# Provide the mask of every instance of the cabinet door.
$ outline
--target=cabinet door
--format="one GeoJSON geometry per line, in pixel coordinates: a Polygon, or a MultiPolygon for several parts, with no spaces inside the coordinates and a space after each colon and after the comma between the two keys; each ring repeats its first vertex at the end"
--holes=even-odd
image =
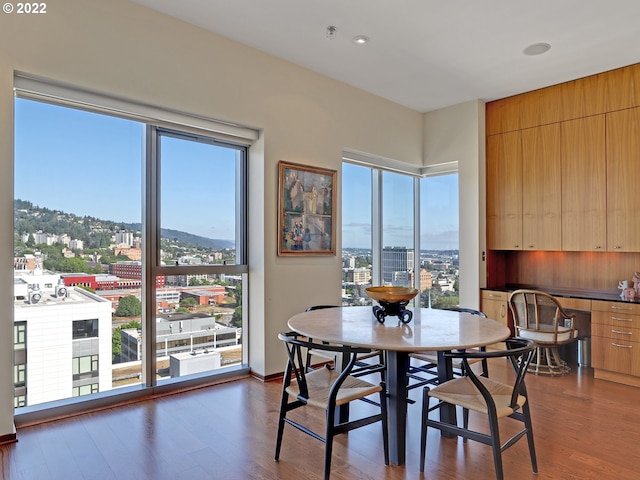
{"type": "Polygon", "coordinates": [[[523,208],[522,223],[522,244],[523,250],[561,250],[562,246],[561,225],[561,190],[560,123],[522,130],[522,202],[523,208]]]}
{"type": "MultiPolygon", "coordinates": [[[[500,322],[509,327],[508,316],[508,309],[507,298],[508,294],[505,292],[483,290],[481,297],[481,310],[489,318],[500,322]]],[[[507,348],[504,342],[500,342],[489,346],[490,349],[499,350],[503,350],[507,348]]]]}
{"type": "Polygon", "coordinates": [[[522,250],[522,156],[521,133],[517,131],[497,135],[489,136],[487,140],[486,181],[487,217],[487,245],[489,249],[498,250],[522,250]]]}
{"type": "Polygon", "coordinates": [[[609,251],[626,252],[640,252],[640,209],[636,204],[640,187],[640,107],[607,114],[606,120],[607,156],[607,246],[609,251]]]}
{"type": "Polygon", "coordinates": [[[605,121],[604,114],[570,121],[562,122],[561,127],[562,201],[562,251],[606,251],[606,174],[605,151],[605,121]]]}
{"type": "Polygon", "coordinates": [[[501,291],[497,291],[483,290],[481,296],[482,303],[481,308],[482,311],[488,318],[499,321],[508,327],[508,307],[507,303],[508,293],[501,291]]]}

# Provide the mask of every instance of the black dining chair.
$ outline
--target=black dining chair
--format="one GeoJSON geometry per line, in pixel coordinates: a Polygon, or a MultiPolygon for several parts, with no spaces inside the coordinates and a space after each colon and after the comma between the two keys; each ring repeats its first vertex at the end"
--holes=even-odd
{"type": "MultiPolygon", "coordinates": [[[[411,390],[428,385],[436,385],[438,382],[438,352],[432,351],[422,351],[410,353],[410,359],[415,361],[409,366],[408,379],[409,384],[407,389],[411,390]]],[[[468,313],[486,318],[486,314],[478,310],[462,307],[450,307],[443,310],[468,313]]],[[[482,363],[482,376],[488,376],[488,365],[486,359],[470,359],[468,364],[482,363]]],[[[460,375],[464,374],[463,369],[463,363],[458,359],[452,359],[452,366],[455,374],[460,375]]],[[[486,347],[478,347],[475,351],[486,351],[486,347]]]]}
{"type": "Polygon", "coordinates": [[[324,479],[328,480],[330,476],[333,442],[334,436],[380,421],[382,426],[384,458],[385,466],[389,464],[387,413],[384,383],[374,384],[351,375],[359,354],[367,353],[370,349],[313,342],[301,339],[296,332],[278,334],[286,347],[288,358],[284,376],[276,442],[275,459],[279,460],[285,423],[325,443],[324,466],[324,479]],[[362,399],[375,394],[379,396],[377,412],[351,420],[341,420],[336,413],[337,407],[347,405],[352,401],[362,399]],[[323,435],[302,424],[306,416],[289,417],[287,413],[306,406],[323,410],[325,414],[325,430],[323,435]],[[308,368],[306,350],[313,349],[341,356],[344,360],[342,371],[337,370],[328,364],[314,370],[308,368]]]}
{"type": "Polygon", "coordinates": [[[427,428],[431,427],[450,434],[462,436],[465,442],[469,439],[492,446],[496,479],[502,480],[504,476],[502,461],[502,452],[512,446],[523,436],[527,437],[533,473],[537,473],[537,463],[530,411],[530,405],[524,380],[537,345],[532,340],[514,337],[505,340],[507,350],[486,352],[452,352],[443,354],[447,357],[461,361],[464,368],[464,375],[440,384],[432,388],[424,387],[422,414],[420,471],[424,472],[427,435],[427,428]],[[469,360],[482,359],[496,359],[508,358],[513,370],[513,380],[509,383],[500,382],[474,373],[469,364],[469,360]],[[463,427],[430,418],[428,414],[447,404],[463,407],[463,427]],[[501,443],[498,420],[507,417],[511,418],[523,423],[523,428],[513,435],[506,442],[501,443]],[[485,433],[482,428],[469,429],[469,410],[487,416],[489,433],[485,433]],[[436,405],[430,406],[430,397],[438,400],[436,405]]]}
{"type": "MultiPolygon", "coordinates": [[[[380,373],[382,383],[386,381],[385,375],[386,365],[384,351],[375,349],[368,352],[359,354],[355,365],[350,375],[357,377],[375,373],[380,373]],[[370,359],[376,359],[373,363],[370,359]]],[[[310,350],[306,353],[308,354],[307,363],[311,367],[311,356],[316,356],[324,359],[330,362],[336,362],[335,358],[325,351],[320,351],[310,350]]],[[[334,305],[313,305],[304,310],[308,312],[321,309],[334,308],[339,308],[334,305]]],[[[313,341],[313,339],[308,340],[313,341]]]]}

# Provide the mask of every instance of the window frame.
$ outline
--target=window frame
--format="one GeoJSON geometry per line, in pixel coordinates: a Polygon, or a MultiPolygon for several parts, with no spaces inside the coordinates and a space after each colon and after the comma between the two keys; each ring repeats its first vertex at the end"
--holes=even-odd
{"type": "Polygon", "coordinates": [[[94,338],[98,338],[99,334],[99,321],[96,317],[95,319],[91,319],[75,320],[72,321],[72,340],[80,340],[94,338]],[[85,328],[80,329],[81,325],[85,328]],[[90,328],[89,326],[89,322],[91,322],[90,328]],[[80,334],[84,333],[84,335],[80,334]]]}
{"type": "MultiPolygon", "coordinates": [[[[16,412],[16,419],[22,419],[27,422],[63,413],[69,413],[114,403],[113,397],[133,398],[159,392],[199,385],[214,378],[221,379],[249,372],[248,361],[247,315],[249,310],[246,302],[249,281],[248,250],[248,234],[249,148],[259,137],[258,130],[227,122],[131,101],[17,72],[14,78],[14,98],[52,104],[61,107],[77,109],[92,113],[137,121],[145,126],[145,152],[142,162],[143,175],[141,188],[142,200],[143,276],[142,295],[144,299],[142,325],[144,336],[141,384],[129,387],[112,388],[99,397],[88,399],[82,405],[69,401],[72,397],[54,404],[36,404],[26,412],[16,412]],[[157,205],[159,199],[157,166],[150,155],[155,152],[155,136],[150,135],[151,131],[173,132],[180,136],[200,139],[214,144],[233,148],[241,152],[242,158],[236,193],[239,197],[236,212],[236,263],[232,265],[194,265],[166,266],[160,264],[159,223],[157,205]],[[243,313],[242,322],[242,359],[239,365],[173,379],[160,386],[156,377],[155,332],[155,277],[162,275],[181,275],[216,274],[241,275],[243,313]]],[[[26,348],[26,321],[22,333],[22,348],[26,348]]],[[[14,323],[14,344],[18,332],[14,323]]],[[[25,401],[14,400],[23,406],[25,401]]]]}
{"type": "Polygon", "coordinates": [[[383,195],[383,176],[384,172],[405,175],[413,178],[413,222],[414,246],[413,265],[414,275],[414,286],[420,291],[413,301],[415,305],[422,305],[421,274],[420,252],[422,250],[421,233],[421,180],[425,178],[446,175],[459,175],[457,162],[450,165],[445,169],[435,169],[429,168],[419,169],[386,160],[382,161],[351,152],[345,152],[342,163],[369,169],[371,173],[371,248],[372,262],[371,285],[383,285],[383,252],[384,248],[383,237],[384,222],[383,213],[384,208],[383,195]]]}

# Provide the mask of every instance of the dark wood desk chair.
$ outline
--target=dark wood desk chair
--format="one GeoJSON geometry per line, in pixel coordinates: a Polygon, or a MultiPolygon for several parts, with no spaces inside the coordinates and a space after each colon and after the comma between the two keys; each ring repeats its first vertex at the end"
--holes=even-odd
{"type": "Polygon", "coordinates": [[[385,465],[389,465],[387,410],[385,398],[386,390],[383,382],[377,385],[351,375],[359,354],[368,353],[369,349],[313,342],[300,339],[295,332],[278,334],[279,339],[283,341],[287,349],[288,359],[284,377],[276,444],[275,459],[279,460],[283,434],[285,423],[325,443],[324,468],[324,479],[329,480],[330,474],[333,440],[336,435],[348,432],[354,429],[380,421],[382,425],[383,435],[385,465]],[[336,407],[345,405],[354,400],[362,399],[377,393],[379,397],[378,403],[379,409],[377,413],[349,421],[341,421],[336,415],[336,407]],[[288,412],[306,406],[325,410],[326,422],[324,436],[287,416],[288,412]],[[327,365],[314,370],[308,368],[306,351],[312,349],[342,356],[344,368],[339,371],[327,365]]]}
{"type": "Polygon", "coordinates": [[[421,450],[420,471],[424,472],[427,432],[427,428],[432,427],[451,434],[462,436],[465,442],[469,439],[492,446],[496,476],[498,480],[503,480],[502,452],[514,444],[523,436],[527,437],[533,472],[537,474],[537,464],[529,405],[524,379],[536,347],[531,339],[511,338],[506,340],[507,350],[487,352],[456,352],[444,353],[448,357],[462,361],[465,375],[443,383],[433,388],[424,387],[421,433],[421,450]],[[474,373],[469,364],[470,359],[508,358],[513,368],[513,382],[509,384],[498,382],[474,373]],[[444,404],[454,405],[463,407],[463,427],[430,419],[428,414],[444,404]],[[498,420],[506,417],[516,419],[524,424],[524,428],[501,444],[498,420]],[[488,416],[490,434],[468,428],[469,410],[488,416]],[[440,401],[432,407],[429,406],[429,400],[432,396],[440,401]]]}
{"type": "Polygon", "coordinates": [[[573,327],[576,314],[566,312],[556,299],[551,295],[541,291],[525,289],[520,289],[511,293],[508,300],[509,305],[514,321],[517,336],[534,340],[537,345],[535,357],[530,366],[531,374],[562,375],[569,373],[570,368],[560,355],[558,350],[559,346],[576,341],[579,331],[573,327]]]}

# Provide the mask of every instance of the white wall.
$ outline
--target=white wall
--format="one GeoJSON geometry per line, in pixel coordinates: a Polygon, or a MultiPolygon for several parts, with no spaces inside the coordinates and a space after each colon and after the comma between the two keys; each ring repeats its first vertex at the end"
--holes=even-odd
{"type": "MultiPolygon", "coordinates": [[[[11,332],[13,180],[13,103],[12,80],[15,70],[90,89],[159,106],[258,128],[263,135],[251,151],[250,194],[250,364],[258,375],[269,375],[283,370],[284,352],[276,339],[277,332],[287,329],[286,319],[310,304],[340,302],[341,272],[340,254],[329,257],[280,258],[276,254],[277,161],[283,160],[340,170],[342,151],[347,148],[421,166],[423,154],[423,118],[421,114],[126,1],[55,0],[44,15],[0,15],[0,163],[3,173],[0,184],[0,273],[0,303],[7,310],[0,317],[0,331],[11,332]]],[[[0,335],[0,384],[12,385],[11,335],[0,335]]],[[[0,392],[0,435],[12,431],[13,403],[10,389],[2,388],[0,392]]],[[[336,225],[341,225],[340,208],[337,204],[336,225]]],[[[338,229],[336,248],[340,253],[341,239],[338,229]]]]}
{"type": "Polygon", "coordinates": [[[471,101],[425,114],[424,137],[424,164],[432,166],[457,162],[459,182],[460,290],[460,305],[470,308],[480,308],[479,287],[485,285],[486,277],[486,263],[482,259],[482,253],[485,248],[485,232],[484,221],[479,220],[485,218],[484,166],[485,160],[485,104],[480,101],[471,101]]]}

